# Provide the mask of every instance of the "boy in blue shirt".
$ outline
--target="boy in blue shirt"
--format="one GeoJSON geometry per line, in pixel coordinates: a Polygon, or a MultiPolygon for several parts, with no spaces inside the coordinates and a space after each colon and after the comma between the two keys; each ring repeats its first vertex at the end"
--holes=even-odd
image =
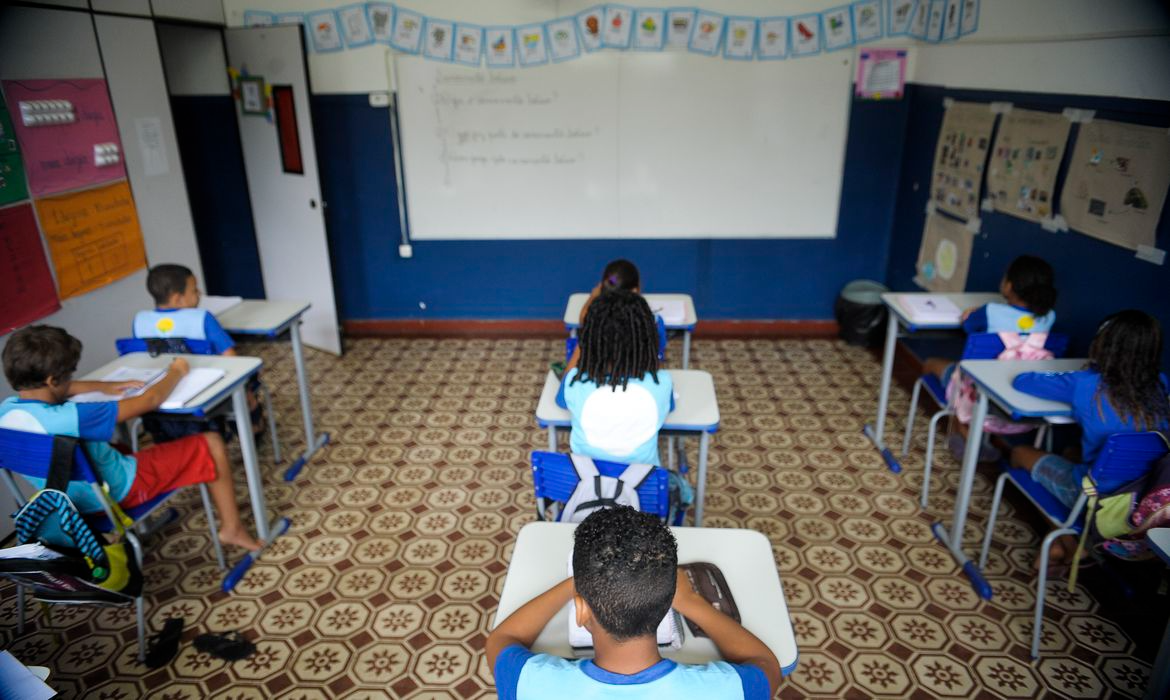
{"type": "MultiPolygon", "coordinates": [[[[110,497],[125,508],[136,507],[163,493],[188,485],[206,482],[220,519],[219,540],[254,551],[262,546],[246,530],[240,518],[225,445],[218,433],[193,435],[127,455],[110,445],[117,423],[157,410],[190,368],[182,357],[173,359],[164,377],[137,396],[116,400],[125,391],[143,386],[140,382],[73,381],[82,348],[80,341],[59,328],[40,325],[27,327],[12,334],[2,353],[4,375],[19,395],[0,402],[0,428],[80,438],[96,473],[108,485],[110,497]],[[112,395],[109,402],[77,403],[68,400],[70,396],[95,390],[112,395]]],[[[102,511],[102,503],[85,483],[71,482],[67,494],[82,513],[102,511]]],[[[44,480],[29,479],[36,488],[44,488],[44,480]]]]}
{"type": "Polygon", "coordinates": [[[495,676],[500,700],[529,700],[553,698],[618,698],[764,700],[771,697],[781,678],[779,662],[762,641],[715,608],[692,589],[685,575],[677,567],[677,546],[671,531],[654,516],[623,506],[595,511],[576,528],[573,555],[573,576],[532,600],[504,620],[489,636],[484,649],[495,676]],[[701,627],[708,635],[726,661],[686,666],[660,657],[656,640],[656,628],[671,607],[701,627]],[[572,598],[576,605],[577,623],[591,632],[596,655],[594,659],[570,660],[531,652],[529,648],[547,623],[572,598]]]}

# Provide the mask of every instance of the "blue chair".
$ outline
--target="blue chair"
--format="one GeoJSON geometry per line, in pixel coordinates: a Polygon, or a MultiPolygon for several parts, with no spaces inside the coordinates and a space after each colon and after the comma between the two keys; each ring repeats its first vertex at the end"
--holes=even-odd
{"type": "MultiPolygon", "coordinates": [[[[1042,541],[1031,654],[1034,659],[1038,657],[1043,612],[1046,590],[1049,549],[1056,538],[1068,534],[1079,535],[1084,527],[1084,512],[1089,496],[1083,492],[1072,508],[1067,507],[1041,485],[1035,482],[1027,470],[1013,468],[1003,472],[997,480],[981,552],[979,567],[985,569],[997,514],[1005,484],[1010,483],[1040,510],[1043,516],[1055,527],[1042,541]]],[[[1167,439],[1157,432],[1143,432],[1110,435],[1090,471],[1090,478],[1103,489],[1099,495],[1104,496],[1148,473],[1155,463],[1168,452],[1167,439]]]]}
{"type": "MultiPolygon", "coordinates": [[[[948,408],[946,396],[946,388],[938,377],[932,374],[927,374],[920,377],[914,384],[905,430],[902,448],[903,458],[908,454],[914,426],[914,420],[921,391],[924,387],[928,395],[941,409],[932,415],[929,423],[927,444],[924,465],[923,483],[920,500],[921,507],[925,508],[928,500],[937,426],[940,420],[953,414],[948,408]]],[[[1004,351],[1004,345],[998,335],[993,333],[978,333],[968,335],[961,360],[995,359],[1004,351]]],[[[1069,340],[1067,334],[1049,333],[1044,346],[1055,357],[1062,357],[1066,352],[1069,340]]]]}
{"type": "MultiPolygon", "coordinates": [[[[120,356],[135,352],[146,352],[153,357],[163,354],[185,354],[208,355],[214,354],[210,341],[181,338],[122,338],[115,341],[117,351],[120,356]]],[[[270,394],[265,384],[256,380],[255,387],[261,395],[268,421],[268,430],[274,454],[274,461],[279,464],[282,460],[279,439],[277,432],[275,414],[272,407],[270,394]]],[[[133,452],[138,450],[138,432],[142,422],[141,418],[135,418],[128,423],[127,428],[133,452]]]]}
{"type": "MultiPolygon", "coordinates": [[[[538,520],[546,520],[551,515],[553,520],[559,521],[563,515],[562,508],[569,500],[579,481],[569,455],[561,453],[534,451],[531,459],[538,520]]],[[[656,466],[651,473],[636,490],[639,498],[640,510],[661,517],[665,523],[672,523],[676,515],[670,501],[668,471],[656,466]]],[[[597,469],[603,476],[618,477],[627,468],[627,464],[598,460],[593,460],[597,469]]]]}
{"type": "MultiPolygon", "coordinates": [[[[0,473],[19,509],[26,502],[13,474],[42,479],[47,478],[52,458],[54,436],[0,428],[0,473]]],[[[86,482],[103,504],[103,512],[82,515],[93,529],[104,534],[115,531],[115,516],[104,497],[100,481],[80,443],[74,453],[71,481],[86,482]]],[[[141,505],[124,510],[133,523],[126,531],[126,538],[133,550],[138,567],[142,566],[142,548],[135,530],[142,530],[146,519],[175,493],[167,492],[141,505]]],[[[216,529],[216,519],[206,484],[199,484],[202,499],[218,564],[221,569],[227,569],[216,529]]],[[[136,609],[139,662],[145,658],[145,631],[144,598],[140,592],[133,600],[136,609]]],[[[17,580],[18,633],[24,633],[24,586],[17,580]]],[[[67,603],[83,604],[76,600],[63,601],[37,597],[45,603],[67,603]]],[[[97,604],[109,605],[108,599],[97,604]]]]}

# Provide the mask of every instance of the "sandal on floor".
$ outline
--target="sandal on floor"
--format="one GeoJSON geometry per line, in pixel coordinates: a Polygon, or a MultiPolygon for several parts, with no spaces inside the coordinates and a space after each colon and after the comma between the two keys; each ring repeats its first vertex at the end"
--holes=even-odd
{"type": "Polygon", "coordinates": [[[166,666],[177,654],[184,625],[184,618],[170,618],[165,621],[162,631],[150,638],[149,645],[144,657],[144,662],[147,667],[154,669],[166,666]]]}
{"type": "Polygon", "coordinates": [[[214,657],[230,661],[240,660],[249,657],[254,653],[256,648],[254,644],[245,638],[237,631],[220,634],[204,634],[195,638],[194,644],[197,649],[214,657]]]}

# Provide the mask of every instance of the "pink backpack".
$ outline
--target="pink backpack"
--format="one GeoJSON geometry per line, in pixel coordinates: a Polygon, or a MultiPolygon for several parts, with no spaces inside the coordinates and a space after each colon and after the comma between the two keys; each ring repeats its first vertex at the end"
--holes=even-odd
{"type": "MultiPolygon", "coordinates": [[[[1004,350],[997,356],[997,360],[1034,360],[1051,359],[1054,355],[1044,347],[1048,337],[1048,333],[1040,332],[1023,335],[1013,332],[1001,332],[997,334],[1004,346],[1004,350]]],[[[973,382],[955,370],[946,389],[947,405],[962,424],[970,424],[976,399],[976,392],[973,382]]],[[[984,423],[984,432],[996,434],[1017,434],[1027,432],[1035,428],[1035,424],[1027,423],[1018,423],[996,416],[988,416],[984,423]]]]}

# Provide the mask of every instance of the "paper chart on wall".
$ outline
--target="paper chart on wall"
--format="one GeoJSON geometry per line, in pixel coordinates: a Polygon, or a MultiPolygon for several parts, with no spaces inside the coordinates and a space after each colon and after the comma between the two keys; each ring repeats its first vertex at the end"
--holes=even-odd
{"type": "Polygon", "coordinates": [[[1156,227],[1170,187],[1170,135],[1164,127],[1152,127],[1102,120],[1081,124],[1060,201],[1060,211],[1071,229],[1136,251],[1140,246],[1155,247],[1156,227]]]}
{"type": "Polygon", "coordinates": [[[36,200],[37,214],[53,261],[60,297],[66,299],[97,289],[145,267],[146,257],[138,217],[128,183],[123,181],[102,187],[36,200]]]}
{"type": "Polygon", "coordinates": [[[1055,184],[1070,130],[1070,122],[1061,114],[1014,109],[1003,117],[990,158],[987,181],[988,197],[998,211],[1036,222],[1052,216],[1055,184]]]}
{"type": "Polygon", "coordinates": [[[986,103],[954,102],[947,108],[937,142],[931,185],[931,198],[937,207],[949,213],[968,219],[977,216],[980,206],[980,189],[995,115],[986,103]]]}
{"type": "Polygon", "coordinates": [[[59,310],[60,306],[30,204],[24,204],[0,209],[0,336],[59,310]]]}
{"type": "Polygon", "coordinates": [[[3,85],[8,107],[23,157],[30,190],[34,196],[42,196],[126,178],[122,148],[105,80],[95,79],[5,81],[3,85]],[[30,123],[25,126],[20,103],[25,103],[30,123]]]}
{"type": "Polygon", "coordinates": [[[928,214],[916,266],[915,283],[924,289],[934,292],[964,292],[966,285],[974,237],[966,228],[963,222],[938,214],[928,214]]]}

